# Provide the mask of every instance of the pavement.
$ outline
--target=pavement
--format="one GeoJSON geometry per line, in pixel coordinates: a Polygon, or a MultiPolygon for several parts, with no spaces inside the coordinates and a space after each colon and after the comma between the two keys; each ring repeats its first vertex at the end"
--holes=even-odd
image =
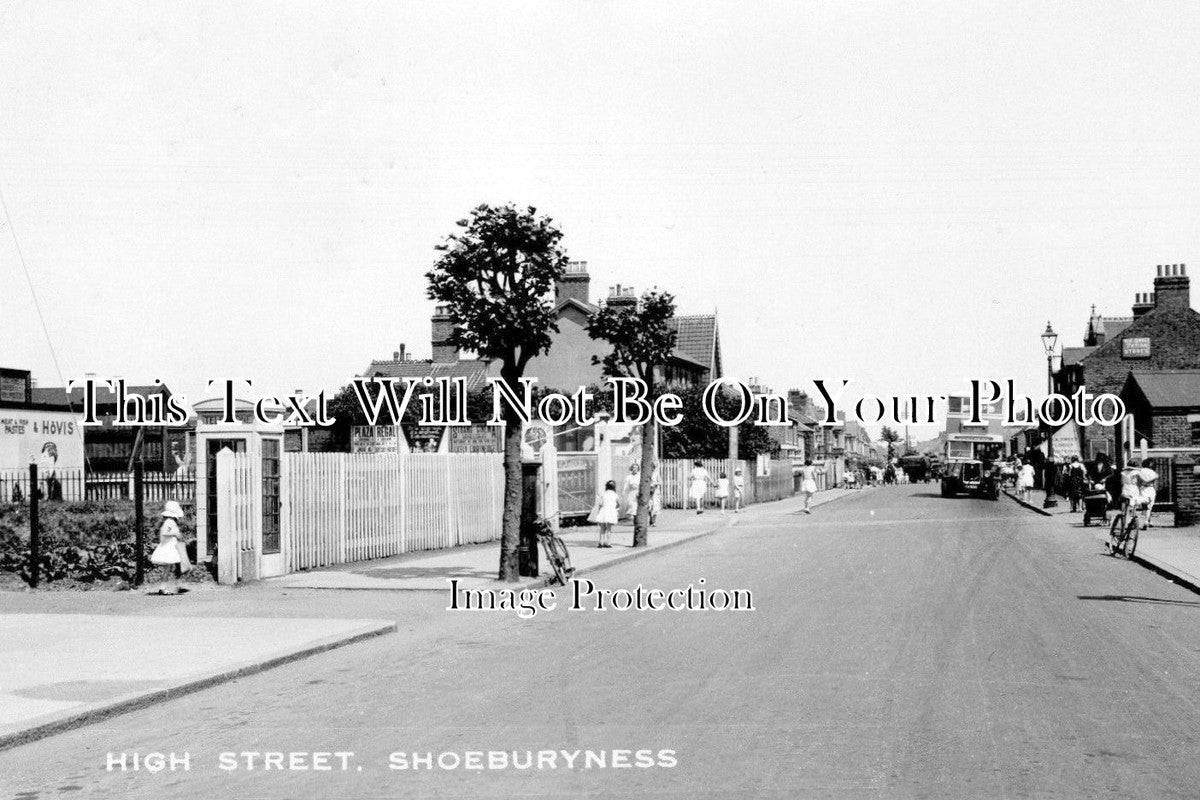
{"type": "Polygon", "coordinates": [[[0,749],[239,677],[295,659],[395,630],[394,621],[289,619],[285,626],[275,619],[186,618],[171,616],[117,616],[97,614],[4,614],[0,616],[0,641],[4,642],[4,656],[0,661],[0,749]]]}
{"type": "MultiPolygon", "coordinates": [[[[1139,534],[1134,560],[1147,566],[1196,591],[1200,591],[1200,527],[1175,527],[1173,516],[1168,513],[1155,513],[1151,526],[1139,534]]],[[[1083,530],[1082,511],[1072,512],[1067,498],[1057,497],[1057,505],[1047,509],[1042,507],[1046,495],[1040,490],[1031,491],[1031,502],[1027,503],[1010,490],[1005,489],[1005,493],[1020,505],[1041,515],[1053,518],[1071,527],[1083,530]]],[[[1096,540],[1102,543],[1108,540],[1108,525],[1096,521],[1090,527],[1096,540]]]]}
{"type": "Polygon", "coordinates": [[[1200,597],[1132,563],[1104,556],[1089,536],[1066,535],[1061,521],[1027,512],[1012,502],[938,497],[936,487],[917,485],[864,490],[802,516],[795,501],[778,502],[718,533],[597,571],[590,578],[610,591],[698,586],[752,591],[754,611],[576,611],[565,605],[524,620],[511,611],[447,612],[445,596],[430,592],[344,592],[248,588],[227,593],[228,604],[374,614],[385,607],[400,622],[398,635],[381,636],[0,752],[1,796],[30,800],[66,796],[165,800],[213,796],[272,798],[772,798],[1012,798],[1193,800],[1200,778],[1197,686],[1200,682],[1200,597]],[[108,755],[154,752],[189,758],[187,771],[109,770],[108,755]],[[303,768],[316,750],[349,752],[347,769],[264,769],[264,751],[297,755],[303,768]]]}
{"type": "MultiPolygon", "coordinates": [[[[410,634],[438,610],[425,609],[425,616],[406,614],[384,600],[345,597],[349,593],[306,590],[351,589],[411,590],[446,593],[450,576],[461,578],[463,588],[497,587],[518,588],[545,584],[546,578],[505,585],[495,580],[497,544],[490,544],[347,565],[234,587],[200,584],[184,595],[152,598],[141,592],[0,592],[7,613],[0,615],[0,642],[5,642],[0,667],[0,750],[267,669],[403,627],[410,634]]],[[[594,528],[567,529],[566,537],[578,575],[701,538],[772,512],[766,503],[734,513],[666,511],[651,532],[649,548],[632,548],[632,525],[616,529],[612,549],[596,548],[594,528]]],[[[837,489],[820,493],[813,501],[814,508],[846,495],[849,490],[837,489]]]]}
{"type": "MultiPolygon", "coordinates": [[[[266,581],[285,588],[302,589],[396,590],[446,592],[449,578],[457,578],[462,589],[490,588],[497,585],[498,551],[494,543],[426,553],[416,553],[295,573],[266,581]]],[[[739,513],[709,509],[700,515],[692,511],[666,510],[660,516],[659,523],[650,529],[648,547],[633,548],[633,525],[628,522],[615,526],[611,548],[598,548],[597,527],[564,527],[560,534],[567,546],[577,576],[635,557],[678,545],[756,519],[759,515],[771,512],[772,502],[747,506],[739,513]]],[[[541,577],[526,579],[508,587],[523,588],[546,585],[551,574],[543,553],[539,551],[541,577]]],[[[860,490],[837,488],[818,493],[810,504],[814,508],[860,490]]]]}

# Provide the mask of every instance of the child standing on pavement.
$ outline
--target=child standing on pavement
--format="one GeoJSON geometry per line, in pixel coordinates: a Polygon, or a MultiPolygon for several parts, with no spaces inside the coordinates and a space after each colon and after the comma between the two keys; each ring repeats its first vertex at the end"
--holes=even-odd
{"type": "Polygon", "coordinates": [[[613,526],[618,522],[620,498],[617,493],[615,481],[610,480],[605,484],[605,489],[599,500],[599,510],[597,518],[600,528],[598,548],[611,548],[611,534],[613,526]]]}
{"type": "Polygon", "coordinates": [[[178,522],[183,516],[182,508],[176,500],[166,501],[161,515],[163,520],[160,530],[160,542],[150,557],[151,562],[166,568],[169,578],[162,581],[158,590],[149,594],[172,595],[181,593],[176,583],[178,575],[188,571],[191,567],[178,522]]]}
{"type": "Polygon", "coordinates": [[[695,460],[693,470],[692,468],[689,489],[689,496],[695,505],[695,509],[697,514],[703,513],[702,505],[704,496],[706,493],[711,480],[708,472],[704,469],[701,461],[695,460]]]}
{"type": "Polygon", "coordinates": [[[722,471],[719,476],[715,494],[715,498],[719,501],[720,509],[720,513],[724,516],[730,491],[730,483],[726,473],[722,471]]]}
{"type": "Polygon", "coordinates": [[[737,468],[734,473],[733,484],[733,507],[734,513],[740,513],[743,500],[745,486],[742,468],[737,468]]]}

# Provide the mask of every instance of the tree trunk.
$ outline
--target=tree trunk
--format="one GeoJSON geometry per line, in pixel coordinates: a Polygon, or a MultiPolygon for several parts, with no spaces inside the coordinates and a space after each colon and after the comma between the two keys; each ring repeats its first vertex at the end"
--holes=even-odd
{"type": "Polygon", "coordinates": [[[651,502],[653,469],[651,466],[655,460],[654,444],[657,428],[656,422],[653,418],[642,427],[642,434],[640,464],[641,468],[638,495],[638,504],[635,519],[633,544],[634,548],[648,546],[648,531],[651,502]]]}
{"type": "Polygon", "coordinates": [[[522,422],[512,414],[506,414],[505,425],[503,462],[505,479],[501,543],[498,580],[512,582],[519,582],[518,548],[520,536],[520,522],[523,494],[522,463],[522,422]]]}

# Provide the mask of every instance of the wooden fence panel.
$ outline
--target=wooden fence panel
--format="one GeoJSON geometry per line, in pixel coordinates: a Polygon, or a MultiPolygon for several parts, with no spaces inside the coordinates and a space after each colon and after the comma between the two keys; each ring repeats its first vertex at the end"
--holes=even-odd
{"type": "Polygon", "coordinates": [[[412,551],[438,549],[499,539],[503,490],[502,460],[499,454],[361,454],[285,453],[280,497],[286,508],[281,515],[286,567],[291,571],[378,558],[412,551]]]}
{"type": "MultiPolygon", "coordinates": [[[[701,465],[709,474],[711,481],[702,503],[707,507],[716,503],[715,492],[716,483],[723,471],[730,481],[731,498],[734,472],[737,468],[742,470],[745,487],[743,502],[747,504],[777,500],[792,496],[794,492],[792,464],[786,460],[771,461],[770,476],[757,476],[754,462],[710,459],[701,460],[701,465]]],[[[690,496],[691,473],[694,467],[693,460],[667,459],[660,464],[664,508],[687,508],[693,505],[690,496]]]]}

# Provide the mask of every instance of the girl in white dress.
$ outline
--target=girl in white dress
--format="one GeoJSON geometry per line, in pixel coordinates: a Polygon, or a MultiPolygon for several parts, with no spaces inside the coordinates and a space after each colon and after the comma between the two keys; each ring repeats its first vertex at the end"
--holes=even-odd
{"type": "Polygon", "coordinates": [[[632,519],[636,517],[638,506],[638,495],[641,477],[638,462],[630,464],[629,473],[625,478],[623,488],[626,501],[626,514],[632,519]]]}
{"type": "Polygon", "coordinates": [[[813,465],[811,459],[807,459],[801,473],[802,478],[801,485],[801,492],[804,498],[804,513],[811,514],[810,502],[817,490],[816,478],[816,469],[813,465]]]}
{"type": "Polygon", "coordinates": [[[737,468],[734,473],[733,484],[733,490],[734,494],[733,507],[734,513],[739,513],[742,506],[745,488],[745,483],[742,470],[741,468],[737,468]]]}
{"type": "Polygon", "coordinates": [[[183,517],[182,508],[176,500],[166,501],[162,512],[163,522],[160,529],[160,542],[149,558],[153,564],[167,567],[170,580],[164,579],[157,591],[150,594],[171,595],[179,593],[176,583],[176,566],[180,573],[189,571],[191,567],[180,529],[177,521],[183,517]]]}
{"type": "Polygon", "coordinates": [[[694,502],[697,515],[703,513],[702,505],[704,496],[711,481],[709,474],[703,467],[701,462],[697,460],[691,473],[689,495],[694,502]]]}
{"type": "Polygon", "coordinates": [[[662,508],[662,484],[660,470],[656,463],[652,462],[651,469],[651,503],[649,519],[649,525],[655,525],[657,517],[662,508]]]}
{"type": "Polygon", "coordinates": [[[618,522],[620,497],[617,493],[615,482],[610,480],[606,484],[604,492],[598,499],[599,509],[597,516],[597,521],[600,527],[598,548],[611,548],[611,534],[613,526],[618,522]]]}
{"type": "Polygon", "coordinates": [[[719,503],[722,515],[725,514],[726,506],[730,492],[730,483],[726,473],[721,471],[717,484],[715,496],[719,503]]]}

